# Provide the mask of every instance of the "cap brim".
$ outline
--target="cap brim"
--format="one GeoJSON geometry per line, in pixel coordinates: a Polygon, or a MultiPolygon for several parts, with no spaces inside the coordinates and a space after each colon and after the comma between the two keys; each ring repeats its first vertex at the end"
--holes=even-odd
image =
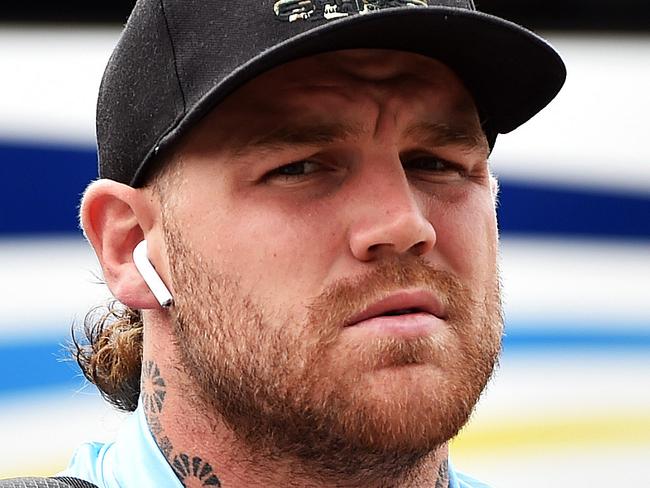
{"type": "MultiPolygon", "coordinates": [[[[213,88],[192,107],[188,107],[186,113],[159,143],[160,149],[171,143],[233,91],[267,70],[295,59],[323,52],[355,48],[390,49],[412,52],[439,60],[455,71],[473,96],[481,114],[483,124],[496,133],[510,132],[528,120],[546,106],[557,94],[563,85],[566,77],[566,68],[558,53],[543,39],[525,28],[500,18],[480,12],[457,8],[441,7],[389,8],[369,15],[355,15],[334,20],[291,38],[255,56],[224,79],[217,80],[213,88]]],[[[135,185],[142,176],[139,171],[134,178],[135,185]]]]}

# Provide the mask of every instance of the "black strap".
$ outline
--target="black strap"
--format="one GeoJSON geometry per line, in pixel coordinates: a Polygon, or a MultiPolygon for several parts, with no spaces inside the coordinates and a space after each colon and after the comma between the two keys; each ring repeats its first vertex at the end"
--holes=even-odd
{"type": "Polygon", "coordinates": [[[97,486],[87,481],[70,477],[59,477],[45,478],[28,477],[24,478],[17,478],[0,480],[0,488],[98,488],[97,486]]]}
{"type": "Polygon", "coordinates": [[[81,479],[70,477],[54,477],[50,479],[52,479],[60,481],[64,483],[73,488],[98,488],[97,486],[87,481],[81,479]]]}

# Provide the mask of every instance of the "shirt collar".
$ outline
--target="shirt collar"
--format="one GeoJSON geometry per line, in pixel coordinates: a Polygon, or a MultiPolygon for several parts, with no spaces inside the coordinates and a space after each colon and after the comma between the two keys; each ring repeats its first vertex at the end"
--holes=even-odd
{"type": "Polygon", "coordinates": [[[77,477],[88,480],[101,488],[159,488],[163,486],[171,488],[184,488],[158,447],[149,429],[142,406],[139,402],[136,411],[127,418],[120,429],[114,442],[105,444],[95,443],[84,444],[76,451],[67,469],[59,475],[77,477]]]}

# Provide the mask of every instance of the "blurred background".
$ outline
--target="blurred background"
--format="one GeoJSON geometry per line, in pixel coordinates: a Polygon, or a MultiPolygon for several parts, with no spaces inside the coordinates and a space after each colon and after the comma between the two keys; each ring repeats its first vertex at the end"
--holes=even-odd
{"type": "MultiPolygon", "coordinates": [[[[500,138],[491,159],[502,185],[500,218],[507,332],[502,364],[469,425],[451,446],[454,465],[498,488],[650,486],[650,3],[645,0],[485,0],[477,2],[481,9],[522,23],[546,36],[562,53],[570,71],[565,89],[543,113],[521,129],[500,138]]],[[[102,403],[94,388],[87,385],[65,352],[72,324],[80,324],[87,310],[108,298],[108,291],[96,282],[99,268],[77,225],[78,201],[85,186],[95,177],[94,106],[102,70],[133,2],[96,0],[89,2],[5,2],[0,12],[0,359],[0,477],[55,473],[64,467],[75,446],[85,440],[109,440],[124,417],[102,403]]]]}

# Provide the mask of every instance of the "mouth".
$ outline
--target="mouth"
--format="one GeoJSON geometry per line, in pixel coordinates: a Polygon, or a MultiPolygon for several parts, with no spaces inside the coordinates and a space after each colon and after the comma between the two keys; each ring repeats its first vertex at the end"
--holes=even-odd
{"type": "Polygon", "coordinates": [[[446,316],[444,307],[436,295],[430,292],[418,290],[403,290],[391,294],[373,303],[346,322],[346,327],[355,326],[372,319],[384,317],[390,317],[411,316],[419,314],[425,314],[441,320],[446,320],[446,316]]]}
{"type": "Polygon", "coordinates": [[[415,307],[416,308],[410,308],[391,311],[389,311],[383,314],[385,316],[396,316],[409,314],[418,313],[426,313],[425,311],[419,308],[415,307]]]}

